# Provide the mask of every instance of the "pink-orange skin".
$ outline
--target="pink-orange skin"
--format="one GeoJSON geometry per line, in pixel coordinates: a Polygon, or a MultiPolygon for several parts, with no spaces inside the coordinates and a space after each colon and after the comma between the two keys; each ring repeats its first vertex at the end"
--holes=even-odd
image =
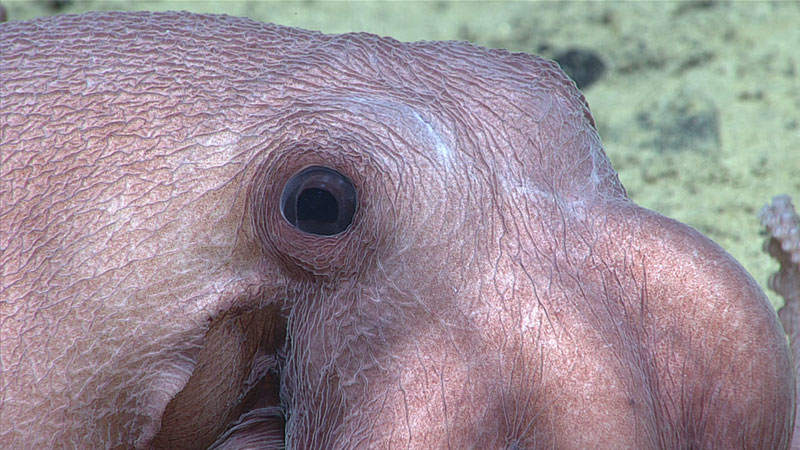
{"type": "Polygon", "coordinates": [[[291,448],[553,448],[564,449],[787,448],[793,423],[794,377],[786,340],[773,310],[752,278],[722,249],[690,227],[637,206],[628,198],[603,150],[585,99],[554,63],[537,57],[453,42],[403,43],[366,34],[331,36],[236,18],[182,13],[105,13],[0,24],[2,155],[0,174],[1,321],[0,448],[198,448],[214,443],[232,449],[248,441],[291,448]],[[309,165],[329,166],[351,178],[359,193],[358,209],[350,230],[332,237],[307,236],[283,221],[277,207],[282,186],[295,172],[309,165]],[[244,425],[224,433],[243,414],[244,425]]]}

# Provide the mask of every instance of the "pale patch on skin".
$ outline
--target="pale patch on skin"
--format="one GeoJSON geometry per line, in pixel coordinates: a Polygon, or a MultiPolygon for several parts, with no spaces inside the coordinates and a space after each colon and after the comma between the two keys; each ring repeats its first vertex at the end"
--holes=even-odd
{"type": "Polygon", "coordinates": [[[453,166],[450,161],[453,156],[453,152],[450,146],[446,145],[443,141],[441,136],[432,128],[431,124],[420,117],[416,111],[412,111],[413,117],[420,122],[424,126],[428,136],[433,141],[436,152],[440,157],[446,166],[453,166]]]}

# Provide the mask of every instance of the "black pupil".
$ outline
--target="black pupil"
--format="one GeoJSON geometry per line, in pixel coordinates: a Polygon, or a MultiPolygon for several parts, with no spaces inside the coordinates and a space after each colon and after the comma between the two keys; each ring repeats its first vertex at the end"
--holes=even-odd
{"type": "Polygon", "coordinates": [[[284,188],[281,196],[280,205],[283,216],[289,224],[306,233],[322,236],[329,236],[338,234],[346,230],[351,224],[357,208],[357,193],[354,185],[347,177],[333,169],[321,166],[311,166],[300,171],[290,178],[284,188]]]}
{"type": "Polygon", "coordinates": [[[298,221],[313,221],[325,223],[336,223],[338,216],[338,205],[336,200],[332,194],[325,190],[317,188],[310,188],[304,190],[297,199],[296,208],[298,221]]]}

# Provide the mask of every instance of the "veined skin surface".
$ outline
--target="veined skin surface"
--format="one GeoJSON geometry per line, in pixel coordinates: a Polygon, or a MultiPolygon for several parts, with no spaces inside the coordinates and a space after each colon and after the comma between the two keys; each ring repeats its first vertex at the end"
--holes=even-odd
{"type": "Polygon", "coordinates": [[[785,338],[772,307],[758,285],[730,255],[694,229],[631,202],[605,154],[585,99],[555,63],[538,57],[453,42],[404,43],[367,34],[326,35],[225,16],[117,13],[69,16],[0,25],[2,64],[2,250],[2,446],[145,448],[240,448],[252,443],[272,448],[584,448],[602,442],[605,448],[786,448],[791,437],[795,382],[785,338]],[[283,188],[295,174],[310,166],[324,166],[349,179],[359,195],[351,226],[337,235],[322,236],[304,231],[283,219],[280,203],[283,188]]]}

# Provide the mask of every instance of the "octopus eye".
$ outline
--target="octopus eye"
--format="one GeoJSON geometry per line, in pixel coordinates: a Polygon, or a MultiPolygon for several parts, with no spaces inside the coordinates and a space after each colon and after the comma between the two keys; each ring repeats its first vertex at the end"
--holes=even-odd
{"type": "Polygon", "coordinates": [[[294,227],[306,233],[324,236],[336,235],[346,230],[352,222],[356,210],[357,200],[357,192],[351,181],[341,173],[329,168],[318,166],[312,166],[303,169],[291,177],[285,186],[281,196],[280,207],[284,219],[294,227]]]}

